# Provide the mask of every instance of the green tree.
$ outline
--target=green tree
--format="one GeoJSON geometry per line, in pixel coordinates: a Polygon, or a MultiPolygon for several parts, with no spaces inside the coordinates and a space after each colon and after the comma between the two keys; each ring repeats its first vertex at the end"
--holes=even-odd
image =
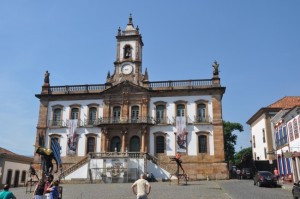
{"type": "Polygon", "coordinates": [[[228,162],[234,162],[235,147],[234,146],[236,145],[237,135],[233,134],[234,130],[235,132],[236,130],[240,132],[244,131],[243,128],[243,126],[239,123],[234,123],[226,121],[223,121],[224,137],[224,143],[225,157],[225,161],[228,162]]]}
{"type": "Polygon", "coordinates": [[[241,164],[244,161],[250,157],[251,160],[252,158],[252,148],[250,147],[246,148],[245,148],[240,151],[236,153],[235,153],[234,158],[234,162],[237,166],[237,164],[241,164]]]}

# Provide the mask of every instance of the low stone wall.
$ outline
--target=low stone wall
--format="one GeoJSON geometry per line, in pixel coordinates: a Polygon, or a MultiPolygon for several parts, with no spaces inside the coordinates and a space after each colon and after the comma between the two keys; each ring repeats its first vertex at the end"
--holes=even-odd
{"type": "MultiPolygon", "coordinates": [[[[214,162],[210,159],[207,158],[208,161],[203,161],[202,157],[196,156],[183,156],[185,157],[181,158],[182,162],[182,166],[189,178],[189,180],[220,180],[229,179],[229,174],[227,166],[227,163],[223,162],[214,162]]],[[[161,165],[165,165],[167,169],[168,168],[172,170],[177,170],[177,166],[175,162],[174,161],[170,161],[170,157],[160,157],[160,161],[161,165]]],[[[181,168],[178,173],[182,173],[181,168]]]]}

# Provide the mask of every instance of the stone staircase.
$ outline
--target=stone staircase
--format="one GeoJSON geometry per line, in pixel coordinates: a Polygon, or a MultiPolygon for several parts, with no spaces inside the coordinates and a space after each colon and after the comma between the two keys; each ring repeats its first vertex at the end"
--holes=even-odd
{"type": "Polygon", "coordinates": [[[68,175],[76,170],[85,164],[90,160],[90,156],[88,155],[86,156],[82,159],[73,165],[64,170],[61,174],[62,175],[60,175],[63,180],[67,175],[68,175]]]}
{"type": "MultiPolygon", "coordinates": [[[[212,162],[209,158],[198,156],[192,156],[182,155],[181,159],[182,161],[182,166],[185,172],[185,173],[190,180],[213,180],[228,179],[228,175],[227,164],[224,162],[212,162]]],[[[157,165],[168,172],[172,175],[174,175],[175,174],[177,170],[177,166],[176,162],[170,159],[175,157],[173,156],[161,155],[161,154],[156,157],[152,155],[148,154],[147,155],[147,159],[151,161],[155,164],[157,165]]],[[[182,173],[181,168],[178,173],[182,173]]]]}
{"type": "Polygon", "coordinates": [[[175,174],[177,171],[177,166],[175,162],[170,160],[172,159],[171,158],[164,155],[161,155],[157,157],[153,156],[154,155],[147,154],[147,159],[149,160],[161,168],[165,170],[171,174],[175,174]]]}

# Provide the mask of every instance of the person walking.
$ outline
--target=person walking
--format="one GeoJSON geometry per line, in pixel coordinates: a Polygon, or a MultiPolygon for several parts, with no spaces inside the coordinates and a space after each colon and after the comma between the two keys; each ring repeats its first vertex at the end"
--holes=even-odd
{"type": "Polygon", "coordinates": [[[241,170],[238,168],[236,171],[236,173],[237,179],[241,180],[241,170]]]}
{"type": "Polygon", "coordinates": [[[146,199],[149,197],[146,197],[150,194],[151,188],[151,186],[147,180],[145,180],[146,176],[143,174],[141,174],[139,179],[134,182],[131,187],[133,192],[137,197],[137,199],[146,199]]]}
{"type": "Polygon", "coordinates": [[[44,187],[44,198],[46,199],[50,199],[50,191],[49,193],[48,188],[50,188],[52,186],[53,176],[51,173],[49,176],[46,176],[46,179],[44,187]]]}
{"type": "Polygon", "coordinates": [[[59,199],[59,192],[58,187],[59,183],[58,180],[55,180],[47,190],[49,193],[49,199],[59,199]]]}
{"type": "Polygon", "coordinates": [[[16,198],[13,193],[9,191],[9,185],[7,184],[5,184],[2,191],[0,193],[0,199],[16,199],[16,198]]]}
{"type": "Polygon", "coordinates": [[[35,188],[34,192],[33,193],[33,198],[36,199],[44,199],[44,191],[45,183],[41,178],[35,188]]]}
{"type": "Polygon", "coordinates": [[[279,178],[279,173],[276,167],[275,166],[274,173],[275,177],[276,175],[277,182],[279,178]]]}

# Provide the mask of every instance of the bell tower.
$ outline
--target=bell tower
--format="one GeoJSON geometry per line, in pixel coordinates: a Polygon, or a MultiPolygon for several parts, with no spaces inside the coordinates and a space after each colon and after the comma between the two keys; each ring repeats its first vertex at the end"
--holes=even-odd
{"type": "Polygon", "coordinates": [[[140,35],[138,26],[135,28],[132,21],[132,15],[130,14],[128,23],[124,31],[119,26],[117,37],[116,35],[117,43],[117,49],[116,60],[114,63],[114,73],[111,77],[108,73],[107,82],[117,84],[126,80],[138,85],[140,85],[143,79],[142,70],[142,49],[143,45],[141,33],[140,35]]]}

